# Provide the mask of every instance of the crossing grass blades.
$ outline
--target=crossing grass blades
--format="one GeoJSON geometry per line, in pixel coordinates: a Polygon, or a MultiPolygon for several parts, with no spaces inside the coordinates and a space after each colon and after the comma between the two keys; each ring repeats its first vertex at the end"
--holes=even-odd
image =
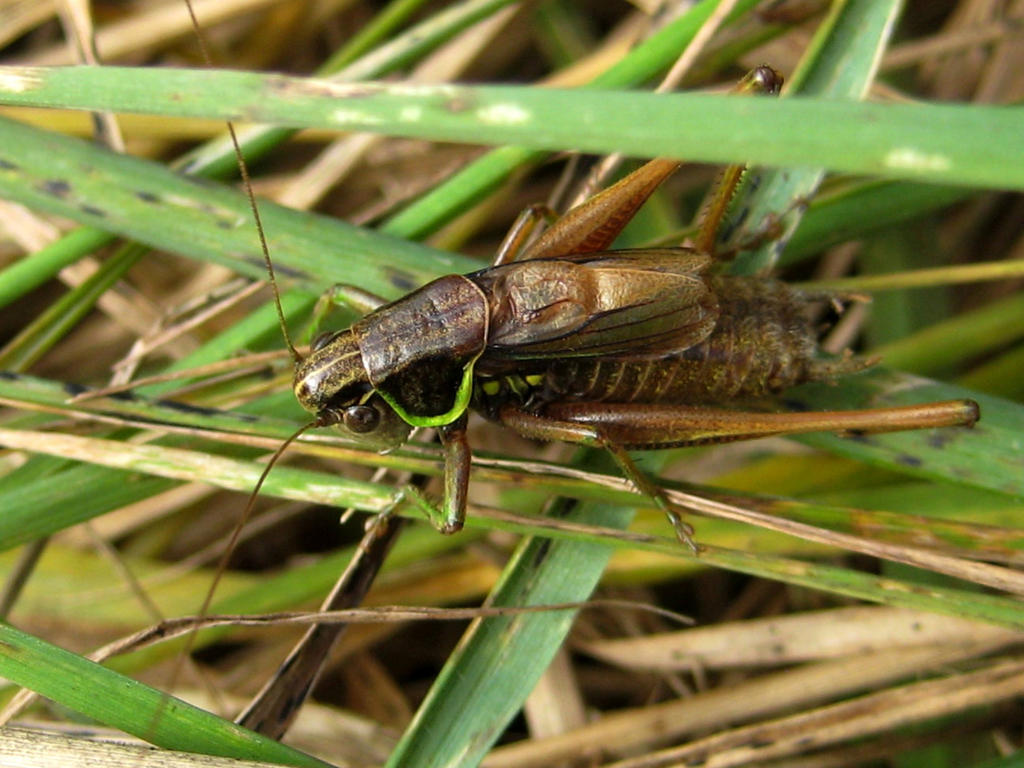
{"type": "MultiPolygon", "coordinates": [[[[290,444],[310,429],[338,426],[381,450],[402,445],[416,428],[436,428],[444,456],[444,491],[440,506],[410,483],[400,496],[420,509],[442,534],[455,534],[464,526],[471,462],[466,420],[471,409],[527,438],[599,447],[608,451],[626,479],[665,513],[677,537],[699,556],[700,547],[681,510],[634,463],[627,451],[700,445],[826,430],[857,434],[972,425],[980,415],[975,401],[958,400],[865,410],[780,413],[740,409],[743,403],[757,402],[802,383],[833,379],[868,368],[873,362],[847,354],[836,358],[820,355],[812,309],[826,301],[839,306],[846,296],[819,291],[802,292],[770,278],[720,275],[714,252],[719,229],[743,172],[741,167],[726,168],[709,198],[692,243],[675,247],[611,250],[614,241],[654,191],[681,165],[676,159],[654,159],[561,216],[542,205],[527,208],[510,229],[491,266],[468,274],[443,276],[391,303],[351,286],[336,286],[329,296],[367,313],[346,330],[320,332],[304,358],[292,344],[259,214],[234,129],[230,131],[260,237],[283,336],[295,362],[293,385],[296,400],[315,417],[278,447],[251,494],[243,520],[247,518],[265,479],[290,444]],[[531,242],[536,226],[546,218],[551,226],[531,242]]],[[[307,693],[342,625],[313,626],[285,664],[236,722],[277,739],[285,732],[307,693]]],[[[398,529],[394,526],[371,530],[349,572],[358,594],[331,593],[325,611],[353,605],[372,581],[398,529]]],[[[769,66],[754,69],[734,89],[743,94],[776,95],[783,78],[769,66]]],[[[199,612],[205,616],[217,584],[214,580],[199,612]]]]}
{"type": "MultiPolygon", "coordinates": [[[[691,243],[680,247],[610,250],[619,233],[653,191],[679,167],[674,159],[655,159],[558,219],[546,210],[531,210],[514,226],[491,266],[468,274],[442,277],[390,304],[352,289],[335,292],[368,313],[348,329],[321,334],[306,357],[296,356],[294,394],[314,418],[303,430],[339,425],[377,445],[400,445],[416,427],[436,427],[444,450],[444,493],[439,505],[410,485],[405,495],[445,534],[459,531],[465,518],[471,458],[465,423],[471,410],[525,437],[602,447],[611,454],[626,479],[666,513],[677,536],[699,554],[699,537],[657,485],[634,465],[628,450],[697,445],[822,430],[856,434],[936,427],[969,426],[978,418],[978,406],[969,399],[863,411],[769,413],[752,407],[798,383],[836,379],[864,369],[871,361],[849,356],[830,358],[818,352],[818,332],[807,311],[824,301],[847,299],[821,292],[803,292],[768,278],[725,276],[714,246],[738,174],[727,172],[691,243]],[[554,221],[537,240],[528,239],[540,218],[554,221]]],[[[772,69],[760,68],[740,88],[775,92],[781,83],[772,69]]]]}

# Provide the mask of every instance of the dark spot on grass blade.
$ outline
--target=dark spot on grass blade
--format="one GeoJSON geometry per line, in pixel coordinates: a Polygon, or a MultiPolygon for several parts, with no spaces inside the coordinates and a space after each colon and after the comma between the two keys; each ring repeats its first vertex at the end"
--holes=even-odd
{"type": "Polygon", "coordinates": [[[216,416],[220,417],[227,416],[234,419],[248,423],[254,423],[258,422],[260,417],[258,415],[233,411],[224,411],[219,409],[199,406],[172,400],[157,400],[156,404],[167,409],[189,414],[207,416],[216,416]]]}
{"type": "Polygon", "coordinates": [[[407,293],[419,287],[420,283],[414,276],[407,272],[393,268],[385,268],[386,278],[390,284],[403,293],[407,293]]]}
{"type": "Polygon", "coordinates": [[[217,409],[208,408],[170,400],[161,400],[157,403],[163,407],[181,412],[186,413],[210,416],[217,415],[220,413],[217,409]]]}
{"type": "Polygon", "coordinates": [[[73,397],[80,395],[88,391],[88,388],[80,384],[69,382],[63,384],[64,392],[73,397]]]}
{"type": "Polygon", "coordinates": [[[57,179],[45,180],[40,186],[40,189],[44,194],[63,199],[67,197],[71,191],[71,184],[65,180],[57,179]]]}
{"type": "Polygon", "coordinates": [[[546,559],[549,553],[552,540],[550,539],[544,539],[539,543],[536,554],[533,559],[534,566],[541,566],[546,559]]]}
{"type": "MultiPolygon", "coordinates": [[[[305,271],[284,265],[279,263],[275,260],[274,266],[275,272],[278,276],[285,276],[293,279],[304,280],[308,280],[309,276],[305,271]]],[[[262,255],[246,255],[242,256],[235,254],[234,257],[251,266],[259,268],[260,272],[265,274],[265,262],[262,255]]]]}
{"type": "Polygon", "coordinates": [[[904,466],[915,468],[922,466],[923,462],[921,458],[910,454],[901,454],[896,457],[896,462],[904,466]]]}

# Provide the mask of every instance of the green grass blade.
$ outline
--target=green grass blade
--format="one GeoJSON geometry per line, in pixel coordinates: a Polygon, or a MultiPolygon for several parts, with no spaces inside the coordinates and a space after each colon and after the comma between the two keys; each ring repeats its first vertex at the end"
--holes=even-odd
{"type": "MultiPolygon", "coordinates": [[[[397,214],[388,219],[381,227],[382,231],[409,238],[420,238],[440,227],[509,177],[515,170],[543,158],[546,153],[521,146],[496,148],[472,163],[397,214]]],[[[718,4],[718,0],[701,0],[680,17],[668,23],[634,48],[623,58],[595,77],[587,86],[606,88],[621,88],[641,85],[666,69],[693,39],[718,4]]],[[[749,0],[741,0],[735,4],[734,17],[749,11],[757,4],[749,0]]]]}
{"type": "MultiPolygon", "coordinates": [[[[476,764],[505,729],[563,641],[575,618],[574,610],[476,620],[462,638],[457,652],[451,656],[413,720],[390,757],[387,766],[440,766],[459,761],[467,765],[476,764]]],[[[583,600],[590,595],[601,576],[612,550],[602,544],[532,538],[524,541],[504,569],[501,580],[490,594],[490,605],[536,605],[583,600]]],[[[574,509],[564,505],[554,513],[558,516],[616,528],[627,526],[633,512],[617,507],[589,504],[574,509]]]]}
{"type": "Polygon", "coordinates": [[[23,370],[35,362],[70,331],[95,305],[102,295],[127,273],[145,254],[145,249],[129,246],[102,264],[97,271],[80,285],[52,304],[48,310],[40,314],[14,339],[0,351],[0,369],[23,370]]]}
{"type": "MultiPolygon", "coordinates": [[[[340,79],[356,80],[383,76],[429,52],[461,30],[509,4],[510,0],[470,0],[456,5],[417,25],[354,62],[348,63],[362,45],[347,47],[317,71],[321,76],[334,75],[340,79]]],[[[101,227],[95,229],[89,228],[72,232],[39,252],[16,263],[0,273],[0,305],[4,305],[51,278],[58,270],[111,241],[112,236],[101,227]]],[[[236,175],[238,171],[234,148],[225,136],[188,153],[176,163],[176,167],[192,175],[217,178],[236,175]]],[[[290,136],[294,131],[272,126],[255,128],[242,132],[239,137],[243,154],[253,162],[290,136]]],[[[410,3],[397,3],[394,14],[385,14],[375,31],[367,30],[366,40],[373,38],[400,20],[409,9],[410,3]]],[[[93,223],[93,219],[85,219],[84,224],[93,223]]]]}
{"type": "Polygon", "coordinates": [[[718,563],[732,570],[803,585],[814,590],[826,585],[829,592],[888,605],[918,609],[984,621],[1015,629],[1024,628],[1024,618],[1016,598],[980,595],[975,590],[917,585],[910,581],[883,578],[850,569],[821,564],[790,560],[774,556],[765,557],[757,553],[736,551],[718,551],[711,553],[718,563]]]}
{"type": "Polygon", "coordinates": [[[323,768],[329,764],[243,728],[41,640],[7,625],[0,625],[0,674],[94,720],[120,729],[159,746],[179,750],[313,768],[323,768]]]}
{"type": "MultiPolygon", "coordinates": [[[[54,449],[57,455],[104,462],[138,471],[51,461],[49,457],[37,457],[0,480],[5,515],[0,516],[0,547],[67,527],[78,520],[165,489],[172,483],[149,472],[244,489],[261,467],[254,459],[255,445],[289,433],[304,416],[286,393],[242,407],[247,412],[226,413],[205,407],[232,393],[227,385],[212,385],[184,397],[190,405],[176,405],[125,396],[72,405],[64,401],[69,392],[53,381],[5,376],[0,377],[0,401],[21,410],[3,424],[24,449],[54,449]],[[53,432],[80,434],[79,426],[67,429],[66,416],[82,419],[92,416],[131,419],[131,428],[93,432],[70,449],[50,440],[53,432]],[[167,427],[197,430],[187,437],[156,434],[167,427]],[[243,447],[235,442],[240,433],[253,438],[243,447]],[[140,436],[152,441],[139,447],[140,436]]],[[[1010,495],[1023,496],[1016,456],[1024,430],[1020,405],[982,397],[983,420],[975,431],[957,430],[845,440],[822,435],[820,445],[887,469],[877,469],[811,452],[794,457],[809,485],[818,484],[807,500],[799,498],[800,490],[789,491],[767,470],[752,487],[798,498],[769,499],[739,493],[737,504],[829,531],[856,535],[869,544],[879,541],[921,552],[932,548],[992,562],[1016,562],[1021,544],[1018,530],[1019,510],[1010,495]],[[826,507],[813,494],[827,494],[829,487],[821,467],[845,466],[831,503],[843,506],[826,507]],[[971,500],[985,495],[992,507],[977,511],[971,500]],[[874,497],[878,506],[861,510],[859,499],[866,505],[874,497]],[[999,489],[982,495],[977,488],[999,489]]],[[[490,529],[537,535],[516,555],[523,567],[508,573],[497,593],[500,600],[514,604],[578,599],[589,593],[612,550],[630,548],[621,571],[611,577],[652,583],[651,571],[669,575],[690,574],[698,568],[721,568],[846,597],[970,617],[1013,627],[1020,627],[1019,601],[1005,595],[971,591],[979,584],[1012,592],[1012,588],[978,579],[976,584],[932,586],[929,580],[939,573],[969,579],[969,560],[946,555],[955,568],[903,573],[897,578],[886,578],[831,564],[844,553],[820,538],[795,539],[768,528],[755,528],[733,520],[697,519],[699,540],[710,545],[699,563],[673,543],[663,540],[608,543],[609,532],[594,531],[545,533],[545,520],[494,520],[485,509],[475,517],[471,509],[469,536],[490,529]],[[829,557],[829,564],[810,561],[829,557]]],[[[0,193],[99,227],[109,226],[114,230],[201,261],[215,261],[252,277],[263,276],[245,201],[234,193],[200,184],[183,184],[179,176],[128,160],[110,161],[102,150],[16,126],[0,126],[0,159],[18,166],[0,169],[0,193]],[[139,227],[129,232],[129,221],[138,218],[139,227]]],[[[487,749],[564,637],[569,616],[554,615],[536,620],[489,620],[476,625],[429,698],[428,711],[421,714],[391,763],[410,766],[475,760],[487,749]]],[[[280,257],[287,286],[286,303],[296,318],[307,311],[309,298],[340,278],[390,298],[440,274],[474,269],[478,262],[313,217],[269,207],[268,233],[273,239],[283,230],[280,243],[271,242],[273,254],[280,257]]],[[[421,236],[481,200],[482,192],[522,164],[542,156],[541,146],[561,150],[578,146],[578,134],[600,147],[615,141],[617,149],[644,144],[644,156],[655,150],[648,139],[665,125],[632,131],[632,125],[647,120],[597,120],[597,131],[579,133],[580,126],[563,120],[576,96],[556,92],[558,115],[536,112],[558,129],[539,133],[534,148],[504,147],[489,153],[448,184],[442,184],[382,227],[389,235],[421,236]]],[[[888,169],[888,179],[849,183],[829,201],[818,199],[791,245],[793,253],[812,253],[829,243],[963,199],[976,192],[949,176],[943,186],[935,183],[934,169],[895,171],[888,169]]],[[[474,443],[474,487],[478,480],[517,488],[515,501],[502,496],[502,510],[519,509],[521,497],[559,494],[603,504],[635,505],[635,497],[609,485],[615,478],[595,473],[568,477],[569,468],[535,461],[525,465],[505,456],[491,457],[474,443]]],[[[492,118],[479,135],[493,141],[517,138],[525,126],[494,125],[495,103],[527,110],[551,109],[544,93],[537,100],[524,89],[489,90],[441,88],[411,94],[431,102],[415,130],[437,131],[436,135],[459,137],[480,126],[482,114],[492,118]],[[445,114],[445,93],[480,100],[454,105],[465,109],[457,114],[445,114]]],[[[787,393],[787,402],[795,407],[831,406],[840,408],[970,395],[961,389],[943,387],[879,369],[851,379],[838,388],[825,387],[787,393]]],[[[215,610],[244,612],[288,607],[296,600],[309,600],[330,581],[331,571],[347,560],[348,550],[340,550],[313,566],[292,563],[280,574],[267,579],[247,574],[245,594],[235,594],[235,583],[224,590],[231,593],[215,610]]],[[[866,60],[881,49],[879,20],[892,14],[894,2],[885,0],[873,5],[851,0],[832,4],[835,14],[829,24],[832,39],[856,17],[872,32],[859,39],[845,31],[847,49],[831,48],[819,37],[813,58],[838,70],[837,77],[864,77],[866,60]],[[845,22],[840,14],[863,13],[845,22]]],[[[821,167],[835,167],[841,150],[834,146],[806,153],[799,142],[820,139],[839,144],[844,140],[827,117],[819,136],[803,137],[789,133],[771,134],[772,116],[752,129],[753,118],[717,130],[701,151],[716,152],[738,130],[752,143],[739,160],[784,151],[761,144],[787,144],[800,158],[800,165],[785,168],[795,175],[818,175],[821,167]]],[[[640,86],[679,52],[684,29],[696,30],[716,3],[703,0],[685,16],[641,44],[596,81],[606,90],[640,86]]],[[[378,509],[393,499],[394,486],[350,486],[341,473],[291,471],[284,467],[273,473],[268,495],[323,500],[378,509]]],[[[229,112],[253,114],[266,103],[272,112],[299,101],[296,90],[319,88],[319,82],[258,76],[249,81],[228,81],[229,91],[204,98],[229,112]],[[259,89],[283,84],[291,91],[260,96],[259,89]]],[[[905,112],[921,120],[934,120],[953,113],[978,116],[971,129],[992,143],[992,152],[1000,152],[1000,178],[973,183],[995,187],[1020,186],[1019,151],[1019,142],[996,148],[989,125],[1002,131],[1015,109],[984,106],[947,108],[925,103],[921,110],[905,112]]],[[[204,344],[198,351],[172,365],[179,368],[191,361],[220,359],[268,343],[265,331],[274,332],[273,312],[264,307],[204,344]]],[[[942,373],[959,373],[972,363],[968,356],[997,354],[1013,341],[1011,318],[1003,318],[1004,335],[990,333],[993,326],[980,327],[962,345],[931,337],[920,342],[933,348],[924,354],[942,359],[942,373]]],[[[356,464],[387,464],[425,475],[439,473],[438,451],[415,443],[382,458],[366,452],[344,458],[356,464]]],[[[399,118],[410,118],[418,105],[414,99],[395,106],[391,90],[373,90],[365,100],[374,119],[392,119],[388,130],[407,130],[399,118]]],[[[466,537],[442,538],[427,530],[412,529],[408,536],[418,540],[413,557],[422,556],[421,572],[430,570],[432,552],[462,548],[466,537]]],[[[914,152],[879,156],[897,163],[932,162],[936,157],[915,153],[937,134],[952,142],[958,129],[955,122],[927,125],[920,133],[925,144],[913,145],[914,152]]],[[[215,150],[197,154],[187,167],[191,170],[205,166],[229,173],[235,161],[215,150]]],[[[673,152],[689,152],[689,123],[696,123],[696,137],[709,133],[699,119],[680,122],[677,111],[673,152]]],[[[146,649],[121,663],[136,670],[174,652],[176,645],[146,649]]],[[[407,38],[399,52],[393,49],[377,64],[414,61],[419,42],[407,38]]],[[[343,452],[326,441],[312,448],[302,445],[289,452],[294,460],[309,454],[331,458],[343,452]]],[[[890,150],[903,148],[910,133],[886,122],[900,111],[884,109],[883,128],[889,140],[900,140],[890,150]]],[[[174,83],[166,80],[164,92],[138,93],[139,104],[160,109],[174,83]]],[[[329,101],[310,98],[305,120],[331,118],[329,101]]],[[[345,78],[375,76],[372,53],[351,68],[345,78]]],[[[945,158],[971,167],[974,148],[968,141],[945,158]]],[[[608,525],[622,525],[629,513],[603,506],[597,511],[608,525]]],[[[641,522],[664,536],[667,532],[663,519],[644,509],[641,522]]],[[[682,171],[675,180],[691,199],[700,180],[682,171]]],[[[807,108],[805,120],[818,120],[820,103],[792,101],[796,110],[807,108]]],[[[950,339],[964,339],[970,317],[964,316],[962,325],[946,326],[950,339]]],[[[641,94],[651,104],[702,104],[670,96],[662,100],[641,94]]],[[[47,271],[33,266],[24,285],[36,284],[47,271]]],[[[363,110],[362,100],[350,99],[332,107],[363,110]]],[[[289,129],[275,128],[258,131],[261,136],[284,136],[289,129]]],[[[450,9],[496,7],[499,3],[466,3],[450,9]]],[[[612,96],[630,100],[613,104],[633,110],[632,93],[612,96]]],[[[700,450],[683,454],[683,461],[702,458],[700,450]]],[[[745,13],[756,3],[742,0],[737,11],[745,13]]],[[[867,140],[879,139],[872,152],[880,152],[885,141],[867,134],[867,140]]],[[[656,459],[643,456],[645,470],[654,466],[656,459]]],[[[717,119],[713,99],[707,109],[710,119],[717,119]]],[[[496,536],[487,546],[503,546],[505,540],[496,536]]],[[[112,99],[120,99],[127,93],[118,86],[112,99]]],[[[190,105],[197,85],[191,84],[187,95],[190,105]]],[[[1004,367],[1001,376],[1013,378],[1013,369],[1004,367]]],[[[902,364],[897,352],[891,356],[895,368],[902,364]]],[[[49,375],[86,378],[73,372],[49,375]]],[[[209,82],[220,82],[221,73],[212,73],[209,82]]],[[[399,0],[394,7],[402,11],[409,3],[399,0]]],[[[6,286],[6,274],[0,277],[0,291],[6,286]]],[[[168,384],[147,391],[166,392],[168,384]]],[[[159,536],[147,528],[142,537],[159,536]]],[[[20,459],[21,451],[9,460],[12,465],[20,459]]],[[[850,552],[865,551],[849,543],[850,552]]],[[[966,137],[966,121],[958,127],[966,137]]],[[[487,244],[482,236],[473,246],[487,244]]],[[[206,574],[196,573],[193,584],[206,574]]],[[[637,109],[647,109],[642,98],[637,109]]]]}
{"type": "Polygon", "coordinates": [[[82,253],[93,251],[111,240],[109,233],[94,229],[78,229],[65,237],[18,261],[0,273],[0,306],[4,306],[50,279],[58,271],[81,258],[82,253]]]}
{"type": "Polygon", "coordinates": [[[801,441],[856,459],[917,476],[968,484],[1017,496],[1024,496],[1024,475],[1021,471],[1020,435],[1024,434],[1024,405],[901,373],[879,370],[841,380],[834,385],[808,385],[786,394],[786,402],[795,408],[840,409],[889,405],[897,406],[939,400],[973,398],[980,404],[982,417],[973,429],[941,429],[843,438],[823,433],[801,437],[801,441]]]}
{"type": "Polygon", "coordinates": [[[894,366],[929,375],[939,375],[947,373],[965,360],[1001,349],[1007,344],[1021,339],[1024,334],[1024,294],[1014,294],[982,307],[933,324],[922,330],[872,350],[894,366]],[[956,344],[945,343],[950,339],[956,339],[956,344]]]}
{"type": "Polygon", "coordinates": [[[935,104],[874,104],[825,98],[749,99],[713,94],[660,94],[499,86],[412,86],[400,84],[335,83],[282,76],[211,70],[145,70],[85,67],[81,68],[0,70],[0,104],[117,110],[324,128],[341,131],[355,130],[446,141],[517,145],[550,151],[567,147],[593,153],[622,152],[636,156],[662,155],[714,163],[739,162],[786,166],[813,166],[847,172],[1024,190],[1024,138],[1020,132],[1021,112],[1017,108],[935,104]],[[613,113],[632,116],[628,128],[606,117],[613,113]],[[776,136],[777,141],[763,142],[764,135],[776,136]]]}
{"type": "Polygon", "coordinates": [[[780,257],[778,265],[786,265],[820,252],[825,249],[892,225],[917,219],[925,214],[967,199],[977,193],[967,188],[905,182],[873,180],[856,180],[823,191],[813,199],[780,257]]]}
{"type": "MultiPolygon", "coordinates": [[[[160,248],[219,263],[251,277],[264,278],[265,270],[246,198],[230,189],[196,181],[158,165],[107,151],[83,141],[34,129],[9,120],[0,119],[0,194],[30,206],[71,218],[160,248]]],[[[282,277],[296,279],[314,294],[336,281],[339,261],[345,264],[347,279],[381,295],[404,293],[440,272],[467,271],[475,264],[471,260],[356,227],[332,218],[299,212],[262,202],[261,211],[271,249],[282,277]]]]}

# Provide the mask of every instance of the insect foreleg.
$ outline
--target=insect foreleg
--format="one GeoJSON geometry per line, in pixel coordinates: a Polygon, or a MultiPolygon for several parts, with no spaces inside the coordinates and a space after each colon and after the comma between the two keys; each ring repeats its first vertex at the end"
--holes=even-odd
{"type": "Polygon", "coordinates": [[[415,505],[442,534],[455,534],[464,527],[471,462],[471,452],[466,434],[467,415],[463,414],[455,422],[437,428],[442,445],[444,460],[444,496],[440,506],[415,486],[407,485],[402,492],[404,499],[415,505]]]}
{"type": "Polygon", "coordinates": [[[443,514],[442,519],[434,523],[442,533],[449,534],[458,532],[464,526],[471,460],[471,453],[466,433],[467,416],[465,412],[455,422],[438,428],[443,448],[445,464],[444,473],[444,498],[441,510],[443,514]]]}
{"type": "Polygon", "coordinates": [[[386,300],[374,294],[354,286],[342,284],[336,284],[322,294],[317,301],[312,314],[312,318],[304,334],[305,340],[318,339],[313,342],[314,349],[318,345],[318,341],[328,337],[332,334],[319,332],[330,314],[339,306],[348,308],[358,315],[365,315],[386,304],[386,300]]]}
{"type": "Polygon", "coordinates": [[[332,304],[345,306],[362,315],[368,314],[386,304],[387,300],[375,294],[352,285],[342,284],[336,284],[327,292],[326,297],[332,304]]]}

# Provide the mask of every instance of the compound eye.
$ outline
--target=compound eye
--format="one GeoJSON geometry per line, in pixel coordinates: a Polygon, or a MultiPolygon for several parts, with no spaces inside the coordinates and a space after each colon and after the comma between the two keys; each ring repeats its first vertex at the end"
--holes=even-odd
{"type": "Polygon", "coordinates": [[[369,405],[354,405],[345,409],[343,419],[345,425],[352,433],[362,434],[370,432],[377,428],[380,422],[380,414],[377,409],[369,405]]]}
{"type": "Polygon", "coordinates": [[[315,352],[325,347],[338,333],[331,331],[325,331],[317,335],[311,343],[310,348],[310,352],[315,352]]]}

